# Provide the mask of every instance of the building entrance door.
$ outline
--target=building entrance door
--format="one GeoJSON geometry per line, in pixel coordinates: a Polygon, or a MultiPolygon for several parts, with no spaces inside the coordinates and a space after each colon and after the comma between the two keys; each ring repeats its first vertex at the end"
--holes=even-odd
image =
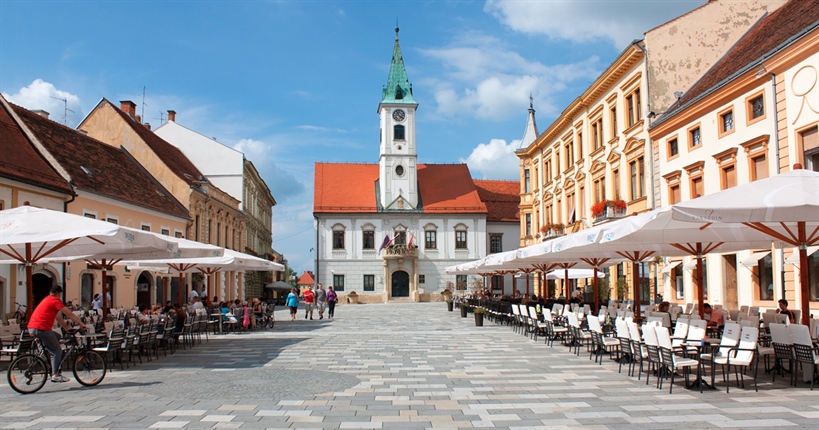
{"type": "Polygon", "coordinates": [[[725,298],[724,305],[727,309],[738,309],[737,278],[737,267],[736,254],[723,255],[724,265],[723,275],[724,277],[723,282],[725,298]]]}
{"type": "Polygon", "coordinates": [[[409,297],[409,274],[405,271],[397,271],[392,274],[392,282],[391,297],[395,298],[398,297],[409,297]]]}
{"type": "Polygon", "coordinates": [[[143,272],[138,278],[137,283],[136,305],[144,304],[149,306],[151,306],[150,281],[150,277],[147,272],[143,272]]]}
{"type": "Polygon", "coordinates": [[[30,309],[35,309],[38,304],[47,296],[49,295],[53,282],[51,276],[43,273],[37,273],[32,276],[32,282],[33,288],[32,288],[34,304],[30,309]]]}

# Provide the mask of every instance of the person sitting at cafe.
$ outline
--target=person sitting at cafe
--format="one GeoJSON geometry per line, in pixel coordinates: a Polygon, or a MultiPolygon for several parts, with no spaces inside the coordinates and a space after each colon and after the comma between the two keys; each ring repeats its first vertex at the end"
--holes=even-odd
{"type": "Polygon", "coordinates": [[[788,301],[784,299],[780,299],[778,302],[779,309],[778,307],[777,313],[787,315],[788,319],[788,322],[792,324],[796,323],[795,318],[793,312],[788,309],[788,301]]]}
{"type": "Polygon", "coordinates": [[[138,308],[139,311],[137,315],[138,324],[142,325],[149,324],[151,320],[150,317],[151,309],[145,304],[141,304],[138,308]]]}
{"type": "Polygon", "coordinates": [[[724,318],[722,313],[712,309],[711,305],[705,302],[704,307],[704,311],[705,317],[708,322],[707,326],[710,328],[718,328],[724,326],[724,318]]]}
{"type": "Polygon", "coordinates": [[[173,303],[173,311],[175,315],[174,326],[174,338],[177,345],[179,341],[178,339],[184,329],[185,323],[187,318],[187,314],[179,303],[173,303]]]}

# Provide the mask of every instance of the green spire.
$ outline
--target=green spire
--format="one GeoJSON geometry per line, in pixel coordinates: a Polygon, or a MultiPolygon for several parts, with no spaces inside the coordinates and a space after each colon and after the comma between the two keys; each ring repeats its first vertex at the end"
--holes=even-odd
{"type": "Polygon", "coordinates": [[[399,44],[398,33],[400,28],[396,27],[395,30],[396,35],[393,54],[388,81],[387,85],[382,89],[382,99],[381,103],[392,103],[417,104],[412,95],[412,87],[408,80],[399,44]]]}

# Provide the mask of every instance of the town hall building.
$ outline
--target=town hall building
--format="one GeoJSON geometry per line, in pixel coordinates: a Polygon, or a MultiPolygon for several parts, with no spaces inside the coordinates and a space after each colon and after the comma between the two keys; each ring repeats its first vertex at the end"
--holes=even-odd
{"type": "MultiPolygon", "coordinates": [[[[355,291],[361,302],[416,301],[436,300],[445,289],[464,290],[480,286],[480,276],[474,279],[445,274],[445,267],[478,259],[490,253],[516,249],[520,241],[518,206],[520,199],[519,181],[473,180],[466,164],[419,164],[416,134],[417,104],[404,65],[396,29],[394,50],[387,84],[384,88],[378,110],[380,121],[379,159],[377,164],[316,162],[315,167],[314,194],[314,215],[317,229],[316,246],[316,281],[326,286],[331,285],[343,297],[355,291]]],[[[511,276],[492,278],[492,289],[500,293],[507,282],[506,291],[510,291],[515,279],[511,276]]],[[[533,110],[530,109],[530,123],[533,127],[533,110]]]]}

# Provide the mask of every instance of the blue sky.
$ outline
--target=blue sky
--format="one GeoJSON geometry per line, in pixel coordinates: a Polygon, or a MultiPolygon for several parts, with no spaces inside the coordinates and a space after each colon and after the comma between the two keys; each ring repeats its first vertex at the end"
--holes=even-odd
{"type": "Polygon", "coordinates": [[[266,180],[279,204],[274,209],[273,245],[298,272],[312,268],[314,233],[312,219],[313,162],[377,162],[379,121],[376,111],[389,70],[396,20],[408,75],[419,105],[417,130],[419,161],[431,163],[467,163],[475,178],[518,180],[518,162],[513,153],[523,135],[530,93],[534,100],[539,131],[545,129],[567,104],[579,95],[633,39],[640,39],[645,31],[702,4],[705,0],[439,1],[25,1],[0,1],[0,91],[10,100],[31,109],[46,109],[54,120],[76,126],[103,96],[113,101],[134,100],[145,121],[158,128],[169,108],[177,112],[177,122],[245,152],[266,180]]]}

